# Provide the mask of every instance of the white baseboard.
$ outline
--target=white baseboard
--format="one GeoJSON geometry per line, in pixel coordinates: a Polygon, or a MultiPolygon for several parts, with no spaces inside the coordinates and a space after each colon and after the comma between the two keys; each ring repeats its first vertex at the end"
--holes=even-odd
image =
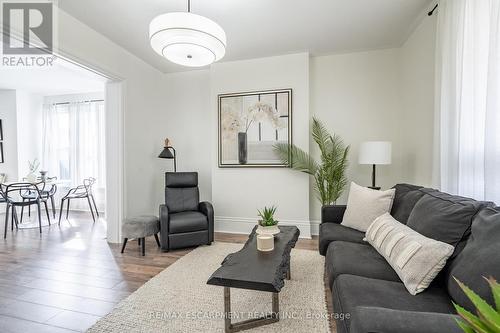
{"type": "MultiPolygon", "coordinates": [[[[256,224],[256,218],[231,217],[219,216],[215,216],[215,225],[214,227],[216,232],[232,233],[239,234],[246,234],[248,235],[256,224]]],[[[300,238],[311,238],[311,225],[309,221],[289,220],[280,220],[280,225],[290,225],[297,226],[300,231],[300,238]]]]}
{"type": "Polygon", "coordinates": [[[321,223],[321,221],[319,220],[311,220],[310,223],[311,231],[311,235],[317,236],[318,234],[319,236],[319,226],[321,223]]]}

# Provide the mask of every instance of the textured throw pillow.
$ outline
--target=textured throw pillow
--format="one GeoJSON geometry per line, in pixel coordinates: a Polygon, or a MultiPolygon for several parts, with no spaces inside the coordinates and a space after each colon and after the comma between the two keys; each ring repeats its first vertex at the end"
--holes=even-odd
{"type": "Polygon", "coordinates": [[[392,207],[395,194],[395,189],[391,189],[386,191],[380,191],[360,186],[352,182],[350,188],[346,211],[343,217],[342,225],[364,232],[365,232],[370,225],[377,218],[385,213],[389,213],[392,207]]]}
{"type": "Polygon", "coordinates": [[[394,219],[388,212],[375,220],[368,229],[365,236],[365,240],[371,244],[387,261],[396,272],[411,295],[415,295],[425,290],[445,265],[447,260],[453,253],[454,247],[448,244],[428,238],[420,234],[403,224],[394,219]]]}

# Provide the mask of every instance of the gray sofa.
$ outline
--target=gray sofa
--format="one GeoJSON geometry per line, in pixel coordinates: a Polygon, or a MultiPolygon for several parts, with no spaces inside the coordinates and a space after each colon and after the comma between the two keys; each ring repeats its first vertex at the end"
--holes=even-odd
{"type": "Polygon", "coordinates": [[[500,210],[489,203],[451,195],[432,189],[406,184],[395,185],[396,194],[391,214],[399,221],[426,236],[455,246],[455,250],[444,269],[436,278],[427,290],[415,296],[410,295],[396,273],[380,254],[367,243],[363,241],[364,233],[340,225],[346,206],[325,206],[322,210],[322,222],[320,226],[319,245],[319,253],[326,256],[325,262],[328,281],[332,294],[334,312],[348,314],[347,319],[337,319],[337,333],[357,333],[380,332],[388,333],[453,332],[462,332],[454,320],[457,318],[452,301],[471,311],[475,310],[452,277],[456,277],[474,290],[493,306],[494,302],[487,283],[483,277],[493,277],[500,281],[500,210]]]}

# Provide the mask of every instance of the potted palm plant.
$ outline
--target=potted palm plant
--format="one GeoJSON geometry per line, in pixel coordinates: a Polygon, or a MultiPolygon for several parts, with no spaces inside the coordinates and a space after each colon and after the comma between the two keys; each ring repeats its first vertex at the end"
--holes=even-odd
{"type": "Polygon", "coordinates": [[[350,147],[345,145],[340,137],[334,134],[330,134],[322,122],[313,117],[312,128],[312,137],[318,146],[320,153],[320,161],[317,161],[306,152],[294,145],[290,145],[285,143],[279,143],[274,146],[275,152],[284,164],[295,170],[306,173],[314,177],[314,189],[317,196],[323,205],[330,205],[335,203],[342,194],[347,184],[347,179],[345,174],[348,164],[347,159],[350,147]]]}
{"type": "Polygon", "coordinates": [[[279,221],[274,218],[275,213],[277,208],[274,206],[270,207],[265,207],[261,210],[258,210],[258,215],[260,218],[258,222],[258,226],[257,231],[258,234],[263,234],[274,235],[279,233],[280,231],[277,225],[279,221]]]}
{"type": "Polygon", "coordinates": [[[460,287],[476,308],[476,314],[468,311],[454,302],[454,306],[461,319],[456,322],[465,333],[496,333],[500,332],[500,284],[493,278],[486,279],[490,286],[495,305],[495,308],[489,304],[473,291],[464,284],[455,278],[460,287]]]}

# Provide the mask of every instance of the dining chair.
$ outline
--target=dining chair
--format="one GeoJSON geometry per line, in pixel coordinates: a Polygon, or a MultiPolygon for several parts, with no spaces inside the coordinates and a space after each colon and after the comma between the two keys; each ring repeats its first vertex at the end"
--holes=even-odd
{"type": "Polygon", "coordinates": [[[50,182],[56,181],[58,177],[50,177],[46,179],[49,183],[49,188],[41,192],[43,196],[47,197],[47,199],[51,201],[51,205],[53,214],[53,217],[55,220],[56,216],[55,200],[54,198],[57,191],[57,185],[53,183],[51,184],[50,182]]]}
{"type": "MultiPolygon", "coordinates": [[[[46,189],[46,183],[42,181],[38,182],[39,183],[34,184],[39,191],[29,190],[19,193],[26,205],[21,206],[21,216],[20,221],[22,224],[24,213],[24,207],[27,206],[28,208],[28,216],[31,217],[31,205],[36,204],[37,201],[44,204],[44,206],[49,225],[51,224],[50,217],[48,210],[48,203],[47,203],[50,198],[49,194],[52,190],[52,188],[49,190],[46,189]]],[[[53,212],[55,210],[54,203],[52,203],[53,212]]],[[[55,212],[54,217],[55,219],[55,212]]]]}
{"type": "Polygon", "coordinates": [[[69,213],[70,201],[77,199],[87,199],[94,223],[95,221],[95,217],[93,209],[95,208],[96,214],[99,218],[99,213],[95,201],[92,188],[96,181],[96,179],[91,177],[83,180],[83,184],[70,189],[66,195],[61,199],[60,211],[59,220],[59,225],[61,221],[62,213],[64,206],[66,200],[67,202],[66,215],[66,219],[68,219],[69,213]]]}
{"type": "Polygon", "coordinates": [[[4,240],[6,237],[9,220],[9,211],[11,211],[11,231],[14,227],[14,223],[18,228],[18,220],[16,207],[20,207],[23,208],[34,204],[37,205],[39,228],[40,234],[42,233],[41,214],[41,209],[40,205],[43,201],[40,188],[44,188],[44,183],[39,184],[25,183],[22,182],[18,183],[13,183],[8,185],[0,184],[1,194],[6,202],[5,224],[4,235],[4,240]],[[26,193],[33,193],[33,195],[26,199],[26,193]]]}

